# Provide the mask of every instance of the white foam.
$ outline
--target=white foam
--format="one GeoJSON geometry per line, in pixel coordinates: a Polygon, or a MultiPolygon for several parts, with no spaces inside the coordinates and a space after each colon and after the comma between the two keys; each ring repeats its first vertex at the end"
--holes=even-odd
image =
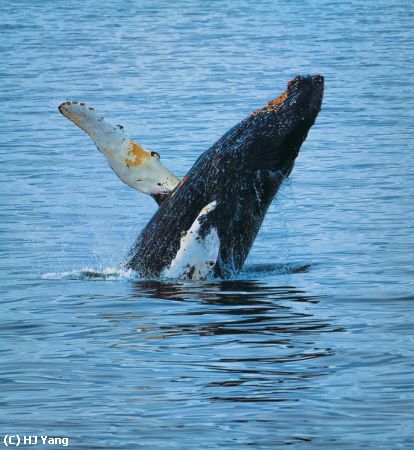
{"type": "Polygon", "coordinates": [[[98,268],[100,269],[87,267],[82,269],[63,272],[50,272],[41,275],[41,278],[47,280],[86,280],[109,281],[130,281],[140,279],[139,274],[131,269],[125,269],[118,267],[98,268]]]}

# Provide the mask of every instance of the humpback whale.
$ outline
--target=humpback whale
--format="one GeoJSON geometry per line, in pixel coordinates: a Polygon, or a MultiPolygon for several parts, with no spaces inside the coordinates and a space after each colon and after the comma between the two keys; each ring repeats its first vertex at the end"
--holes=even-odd
{"type": "Polygon", "coordinates": [[[251,248],[270,204],[282,183],[290,174],[302,145],[321,108],[325,79],[319,75],[298,76],[291,80],[282,94],[251,114],[224,134],[211,148],[201,154],[186,176],[181,181],[160,163],[160,154],[146,149],[128,136],[121,125],[114,126],[105,121],[102,116],[83,103],[65,102],[59,106],[60,112],[87,133],[107,159],[109,164],[119,178],[133,188],[152,196],[160,206],[152,218],[139,235],[123,263],[124,267],[134,269],[143,277],[160,277],[190,279],[204,279],[212,276],[226,278],[236,275],[240,271],[251,248]]]}

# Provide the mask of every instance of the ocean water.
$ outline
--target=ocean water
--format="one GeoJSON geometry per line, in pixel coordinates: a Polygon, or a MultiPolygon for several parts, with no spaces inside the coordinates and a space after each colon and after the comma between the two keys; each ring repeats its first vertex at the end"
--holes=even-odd
{"type": "MultiPolygon", "coordinates": [[[[5,1],[0,2],[0,251],[0,447],[6,434],[68,437],[71,449],[280,449],[414,449],[414,227],[414,159],[413,155],[414,107],[414,4],[409,1],[240,1],[236,2],[156,1],[5,1]],[[291,177],[273,202],[243,272],[235,280],[195,282],[143,280],[116,267],[157,207],[153,200],[119,182],[88,137],[59,114],[56,106],[67,99],[85,101],[152,150],[159,152],[166,166],[182,177],[198,156],[239,120],[283,91],[288,81],[299,73],[322,73],[325,77],[325,96],[322,110],[302,149],[291,177]]],[[[61,448],[38,444],[32,448],[61,448]]]]}

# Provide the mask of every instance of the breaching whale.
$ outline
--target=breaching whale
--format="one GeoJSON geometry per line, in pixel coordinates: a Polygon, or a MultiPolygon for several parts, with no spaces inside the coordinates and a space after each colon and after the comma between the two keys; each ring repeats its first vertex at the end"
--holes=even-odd
{"type": "Polygon", "coordinates": [[[309,76],[298,76],[289,82],[286,91],[262,108],[255,111],[227,132],[209,149],[200,156],[188,173],[181,181],[162,165],[159,154],[145,149],[137,142],[128,137],[120,125],[114,126],[106,122],[103,117],[83,103],[65,102],[59,106],[60,112],[87,133],[106,157],[111,167],[120,179],[130,186],[154,197],[160,207],[149,222],[141,232],[122,265],[136,271],[143,277],[156,277],[202,279],[212,276],[226,278],[236,275],[241,269],[259,230],[269,205],[283,182],[291,172],[300,149],[321,108],[325,79],[320,75],[309,76]]]}

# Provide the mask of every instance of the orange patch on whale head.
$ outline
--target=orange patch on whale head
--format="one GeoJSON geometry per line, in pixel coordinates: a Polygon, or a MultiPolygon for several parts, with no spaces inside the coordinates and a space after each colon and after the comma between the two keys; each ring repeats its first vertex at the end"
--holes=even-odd
{"type": "Polygon", "coordinates": [[[128,155],[132,156],[131,157],[125,159],[126,166],[129,168],[132,167],[139,167],[143,162],[151,157],[149,152],[146,150],[139,144],[133,141],[131,141],[130,147],[128,151],[128,155]]]}
{"type": "Polygon", "coordinates": [[[268,102],[266,106],[253,112],[252,115],[256,115],[262,113],[270,112],[275,111],[281,106],[288,97],[288,93],[289,92],[285,91],[279,97],[268,102]]]}
{"type": "Polygon", "coordinates": [[[265,108],[270,109],[272,109],[280,105],[287,99],[288,95],[287,91],[286,91],[283,93],[277,98],[271,101],[267,104],[265,108]]]}

